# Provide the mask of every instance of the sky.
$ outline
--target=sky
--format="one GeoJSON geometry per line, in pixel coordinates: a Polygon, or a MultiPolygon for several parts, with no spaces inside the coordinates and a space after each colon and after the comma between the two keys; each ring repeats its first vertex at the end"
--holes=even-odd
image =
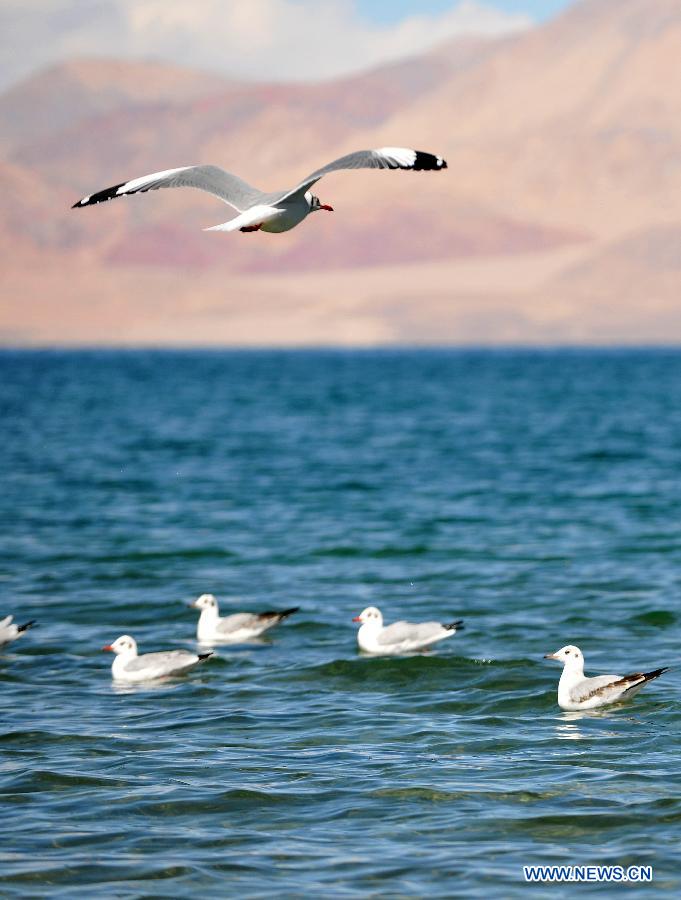
{"type": "Polygon", "coordinates": [[[179,0],[177,0],[0,0],[0,90],[55,62],[76,57],[99,57],[160,60],[217,72],[233,78],[265,80],[308,80],[335,77],[422,52],[439,43],[460,35],[475,34],[494,36],[513,33],[555,14],[572,0],[179,0]]]}
{"type": "MultiPolygon", "coordinates": [[[[454,5],[451,0],[403,0],[359,0],[356,5],[360,12],[367,20],[379,23],[393,23],[420,10],[421,13],[434,14],[441,13],[454,5]]],[[[489,5],[504,12],[527,14],[535,21],[542,21],[569,5],[572,0],[490,0],[489,5]]]]}

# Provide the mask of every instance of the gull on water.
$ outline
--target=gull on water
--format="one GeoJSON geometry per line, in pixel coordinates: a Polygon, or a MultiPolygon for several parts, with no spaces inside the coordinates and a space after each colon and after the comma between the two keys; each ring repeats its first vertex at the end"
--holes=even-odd
{"type": "Polygon", "coordinates": [[[452,636],[463,627],[462,619],[446,624],[434,622],[415,623],[400,621],[384,627],[381,611],[374,607],[368,607],[352,620],[361,624],[357,637],[359,648],[366,653],[374,655],[392,655],[408,653],[422,650],[439,641],[452,636]]]}
{"type": "Polygon", "coordinates": [[[0,647],[12,642],[18,638],[30,628],[36,624],[35,619],[24,624],[20,625],[13,624],[13,616],[9,615],[0,620],[0,647]]]}
{"type": "Polygon", "coordinates": [[[123,635],[111,644],[103,647],[102,651],[110,651],[116,654],[112,667],[112,675],[115,680],[130,683],[135,683],[180,675],[187,672],[199,663],[211,656],[212,652],[198,655],[185,650],[174,650],[155,652],[139,655],[136,642],[130,635],[123,635]]]}
{"type": "Polygon", "coordinates": [[[218,601],[213,594],[202,594],[199,598],[188,605],[201,611],[197,627],[197,639],[202,642],[244,643],[255,638],[299,610],[299,606],[280,611],[268,611],[260,613],[237,613],[220,618],[218,601]]]}
{"type": "Polygon", "coordinates": [[[645,673],[639,672],[623,676],[617,675],[602,675],[588,678],[584,674],[584,657],[579,648],[573,645],[567,645],[552,654],[546,654],[544,658],[558,660],[564,667],[558,684],[558,703],[561,708],[569,711],[593,709],[624,701],[632,697],[648,682],[662,675],[670,667],[664,667],[645,673]]]}
{"type": "Polygon", "coordinates": [[[325,175],[334,171],[350,169],[398,169],[418,171],[438,171],[448,167],[444,158],[432,154],[407,148],[386,147],[377,149],[352,152],[314,171],[292,188],[268,193],[256,189],[238,177],[214,165],[184,166],[154,173],[117,184],[87,196],[76,202],[72,208],[81,208],[119,197],[162,188],[179,187],[193,187],[214,195],[233,208],[239,215],[227,222],[204,230],[229,232],[238,230],[244,232],[264,231],[278,233],[288,231],[304,220],[310,213],[321,210],[333,211],[332,206],[322,203],[309,189],[325,175]]]}

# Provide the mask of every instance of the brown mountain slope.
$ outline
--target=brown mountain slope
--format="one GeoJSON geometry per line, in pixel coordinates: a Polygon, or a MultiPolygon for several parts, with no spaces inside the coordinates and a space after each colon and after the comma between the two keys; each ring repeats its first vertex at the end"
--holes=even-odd
{"type": "Polygon", "coordinates": [[[379,140],[400,128],[412,128],[428,143],[442,135],[441,121],[445,110],[452,116],[443,145],[460,182],[472,197],[495,197],[506,211],[565,227],[579,226],[607,235],[677,218],[681,210],[681,0],[583,0],[548,25],[500,43],[495,52],[475,66],[447,80],[404,118],[389,120],[377,135],[379,140]]]}
{"type": "MultiPolygon", "coordinates": [[[[242,84],[172,66],[152,63],[77,61],[52,67],[0,96],[0,120],[3,124],[6,156],[46,167],[53,176],[70,177],[64,159],[76,145],[78,155],[86,160],[93,155],[92,168],[110,169],[112,165],[128,166],[139,162],[129,148],[136,147],[142,156],[157,158],[160,150],[195,158],[216,140],[224,144],[220,151],[241,167],[250,161],[252,149],[282,146],[272,161],[281,169],[287,143],[303,130],[297,143],[298,153],[314,152],[316,134],[322,143],[331,145],[339,134],[376,125],[435,86],[453,72],[466,68],[484,52],[490,41],[467,39],[450,44],[429,56],[405,60],[360,75],[317,84],[242,84]],[[159,141],[149,140],[151,131],[159,133],[159,141]],[[111,147],[108,138],[118,138],[111,147]]],[[[269,159],[262,154],[261,164],[269,159]]]]}
{"type": "MultiPolygon", "coordinates": [[[[168,72],[168,88],[156,87],[111,109],[98,110],[84,120],[78,115],[46,137],[40,135],[11,154],[34,168],[44,180],[71,187],[74,199],[97,188],[150,171],[198,161],[217,161],[266,189],[286,186],[337,153],[349,135],[356,135],[352,148],[372,140],[372,131],[398,109],[407,110],[454,72],[463,72],[491,51],[492,42],[468,40],[452,43],[421,59],[409,60],[351,78],[315,85],[234,85],[193,98],[194,81],[181,91],[175,85],[184,73],[168,72]]],[[[400,173],[355,173],[349,178],[342,173],[320,187],[338,197],[338,219],[356,224],[349,228],[317,219],[274,242],[225,240],[225,236],[201,236],[200,227],[229,219],[233,213],[214,199],[191,192],[163,192],[77,213],[83,247],[99,254],[104,263],[191,266],[222,265],[251,271],[386,263],[396,259],[411,261],[483,253],[523,252],[583,238],[582,231],[548,228],[539,223],[514,219],[481,203],[450,201],[448,217],[434,220],[429,198],[437,202],[440,176],[405,176],[400,173]],[[388,224],[394,239],[386,243],[382,235],[388,224]]],[[[99,86],[111,76],[111,65],[92,79],[96,104],[99,86]]],[[[66,211],[57,207],[47,215],[61,219],[66,211]]],[[[162,74],[155,69],[149,75],[158,82],[162,74]]],[[[135,80],[128,75],[122,81],[124,87],[135,80]]]]}
{"type": "Polygon", "coordinates": [[[226,85],[172,92],[159,85],[146,96],[103,105],[96,97],[82,101],[87,114],[61,109],[58,125],[23,133],[4,172],[8,202],[0,220],[0,234],[35,262],[5,265],[0,327],[8,340],[78,342],[134,342],[243,343],[525,342],[681,340],[681,323],[675,311],[681,291],[681,272],[664,262],[675,257],[681,206],[681,0],[582,0],[552,22],[516,37],[490,42],[448,45],[420,58],[351,78],[315,85],[226,85]],[[229,219],[230,211],[213,198],[190,191],[162,191],[77,211],[66,207],[84,193],[151,171],[193,162],[217,162],[265,188],[284,186],[328,159],[354,148],[407,144],[445,154],[450,166],[444,173],[340,172],[321,181],[315,190],[338,211],[315,215],[287,235],[204,234],[199,228],[229,219]],[[38,187],[27,201],[33,175],[38,187]]]}
{"type": "Polygon", "coordinates": [[[225,90],[229,83],[219,76],[156,62],[125,62],[118,60],[95,60],[81,59],[53,66],[14,86],[0,96],[0,152],[6,156],[27,144],[31,146],[65,128],[69,128],[94,116],[132,106],[184,102],[225,90]]]}

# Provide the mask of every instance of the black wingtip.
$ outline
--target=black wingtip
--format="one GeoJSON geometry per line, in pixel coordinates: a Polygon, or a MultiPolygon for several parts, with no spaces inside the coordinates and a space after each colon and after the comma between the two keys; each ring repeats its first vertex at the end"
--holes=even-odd
{"type": "Polygon", "coordinates": [[[37,624],[36,620],[32,620],[24,624],[17,626],[17,629],[19,633],[23,632],[33,627],[37,624]]]}
{"type": "Polygon", "coordinates": [[[109,200],[119,196],[125,196],[125,194],[118,194],[119,189],[124,186],[128,182],[122,182],[83,198],[76,202],[71,208],[82,208],[109,200]]]}
{"type": "Polygon", "coordinates": [[[443,625],[444,628],[448,630],[462,630],[464,627],[463,620],[456,620],[456,621],[449,623],[443,625]]]}
{"type": "Polygon", "coordinates": [[[198,658],[201,662],[209,658],[213,655],[213,651],[210,651],[204,654],[198,654],[198,658]]]}
{"type": "Polygon", "coordinates": [[[668,671],[670,667],[662,667],[647,673],[644,673],[644,677],[646,681],[652,680],[658,677],[664,673],[664,672],[668,671]]]}
{"type": "Polygon", "coordinates": [[[300,607],[296,607],[294,608],[290,608],[282,611],[274,610],[263,612],[259,614],[259,618],[268,618],[277,617],[280,621],[299,611],[300,607]]]}
{"type": "Polygon", "coordinates": [[[427,152],[419,151],[414,151],[416,155],[412,169],[415,171],[437,171],[448,168],[447,163],[443,158],[427,152]]]}

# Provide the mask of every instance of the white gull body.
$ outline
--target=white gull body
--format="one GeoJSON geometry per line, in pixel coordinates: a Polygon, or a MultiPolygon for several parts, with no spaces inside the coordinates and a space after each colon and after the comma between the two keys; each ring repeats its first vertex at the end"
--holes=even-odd
{"type": "Polygon", "coordinates": [[[446,624],[434,622],[415,623],[400,621],[384,627],[382,613],[375,607],[369,607],[353,618],[353,622],[360,622],[361,626],[357,634],[358,645],[363,652],[373,655],[398,655],[422,650],[437,642],[453,636],[463,625],[461,620],[446,624]]]}
{"type": "Polygon", "coordinates": [[[202,642],[213,643],[243,643],[258,637],[266,631],[297,611],[298,607],[277,611],[270,611],[259,613],[238,613],[223,617],[219,616],[219,606],[216,597],[211,594],[203,594],[189,606],[201,611],[197,627],[197,639],[202,642]]]}
{"type": "Polygon", "coordinates": [[[292,188],[281,191],[263,192],[245,182],[241,178],[213,165],[186,166],[161,171],[120,183],[82,198],[72,208],[82,208],[120,197],[162,188],[179,187],[193,187],[214,195],[233,208],[239,214],[228,222],[205,229],[209,231],[260,231],[278,233],[290,230],[304,220],[310,213],[321,210],[334,211],[330,205],[321,203],[309,189],[326,174],[338,170],[367,168],[378,169],[398,169],[418,171],[438,171],[448,167],[443,158],[430,153],[407,148],[385,147],[379,149],[356,151],[346,155],[313,172],[292,188]]]}
{"type": "Polygon", "coordinates": [[[562,663],[564,667],[559,681],[558,692],[558,705],[565,710],[572,711],[593,709],[624,701],[634,696],[645,684],[661,675],[669,667],[664,667],[645,673],[636,673],[624,676],[616,675],[602,675],[588,678],[584,674],[584,658],[580,649],[573,645],[566,645],[554,653],[544,655],[548,659],[554,659],[562,663]]]}
{"type": "Polygon", "coordinates": [[[211,655],[211,653],[197,655],[185,650],[174,650],[155,652],[139,655],[136,642],[130,635],[123,635],[112,643],[101,648],[105,651],[110,651],[116,654],[112,667],[113,680],[129,683],[136,683],[176,676],[186,673],[211,655]]]}
{"type": "Polygon", "coordinates": [[[30,621],[21,625],[13,624],[13,615],[9,615],[0,620],[0,647],[10,643],[22,636],[28,629],[35,625],[35,621],[30,621]]]}

